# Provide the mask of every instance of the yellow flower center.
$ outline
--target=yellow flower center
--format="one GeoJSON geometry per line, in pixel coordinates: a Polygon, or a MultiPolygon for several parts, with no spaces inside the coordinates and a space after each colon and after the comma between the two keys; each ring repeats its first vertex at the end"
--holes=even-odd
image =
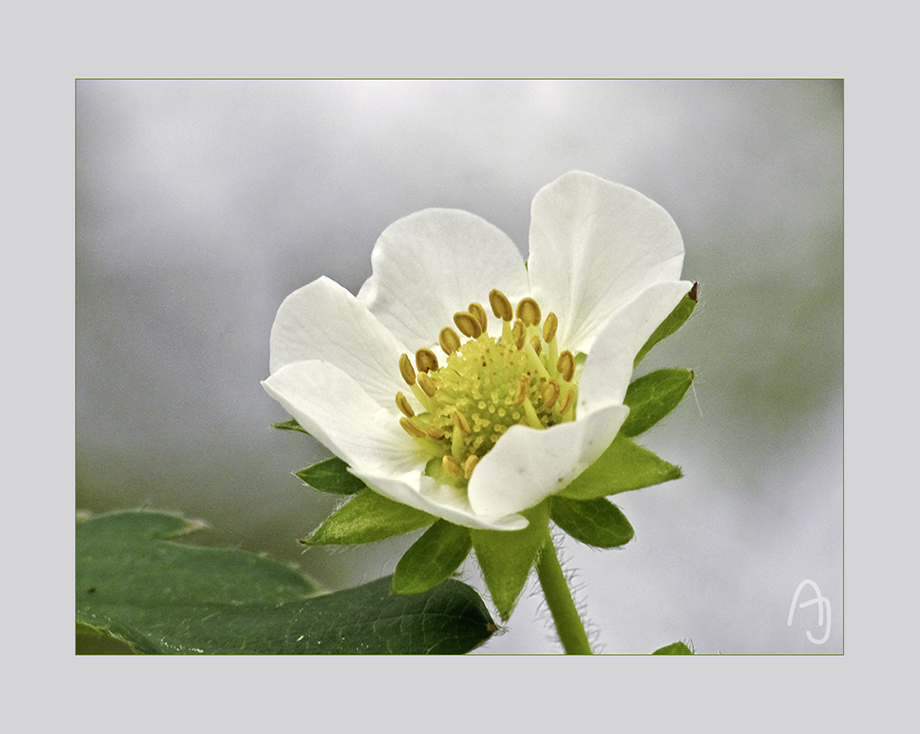
{"type": "Polygon", "coordinates": [[[550,313],[542,323],[540,306],[531,298],[523,298],[513,312],[510,302],[500,291],[494,290],[488,295],[492,311],[502,322],[502,335],[496,339],[487,334],[488,318],[484,308],[477,302],[453,316],[457,331],[468,339],[465,343],[453,328],[447,326],[439,333],[439,345],[448,356],[446,365],[440,367],[436,355],[430,349],[419,349],[415,356],[415,368],[408,354],[401,355],[399,371],[424,410],[416,414],[405,395],[397,392],[396,403],[403,415],[400,421],[402,427],[433,455],[426,471],[440,480],[461,486],[467,483],[477,463],[511,426],[518,424],[540,429],[574,419],[577,392],[575,359],[569,350],[559,354],[555,336],[558,325],[556,314],[550,313]]]}

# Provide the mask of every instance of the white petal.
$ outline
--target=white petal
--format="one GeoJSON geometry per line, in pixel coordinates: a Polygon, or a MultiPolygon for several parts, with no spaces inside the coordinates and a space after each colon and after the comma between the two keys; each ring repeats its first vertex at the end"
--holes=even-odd
{"type": "Polygon", "coordinates": [[[459,488],[438,484],[434,479],[417,472],[397,477],[393,477],[367,472],[352,470],[352,472],[380,494],[458,525],[471,528],[497,530],[520,530],[528,525],[527,519],[520,515],[510,514],[493,519],[487,519],[477,516],[471,507],[465,492],[459,488]]]}
{"type": "Polygon", "coordinates": [[[424,467],[426,458],[414,440],[401,428],[397,417],[376,403],[351,376],[329,363],[314,360],[285,365],[262,383],[265,390],[287,410],[304,429],[352,467],[360,467],[364,470],[398,476],[424,467]]]}
{"type": "Polygon", "coordinates": [[[608,406],[621,403],[631,380],[634,359],[649,337],[671,312],[693,285],[688,280],[665,283],[659,283],[649,287],[615,313],[598,336],[586,361],[579,380],[579,391],[576,415],[579,420],[593,412],[608,406]]]}
{"type": "Polygon", "coordinates": [[[397,419],[374,402],[351,377],[326,362],[308,361],[286,365],[262,383],[265,390],[285,408],[308,432],[349,465],[350,471],[383,496],[462,526],[498,530],[516,530],[527,526],[527,519],[509,512],[503,517],[482,519],[473,512],[464,494],[452,488],[442,487],[422,473],[429,457],[401,427],[397,419]]]}
{"type": "Polygon", "coordinates": [[[578,171],[568,173],[541,189],[533,200],[528,264],[532,294],[545,312],[554,311],[559,318],[558,338],[561,348],[587,353],[597,335],[615,311],[654,282],[679,280],[684,256],[683,242],[676,224],[663,208],[637,191],[578,171]]]}
{"type": "Polygon", "coordinates": [[[448,209],[426,209],[403,218],[386,228],[376,243],[372,255],[373,273],[358,292],[358,299],[413,351],[437,343],[440,330],[446,326],[453,326],[453,313],[466,309],[471,302],[482,303],[488,312],[488,293],[496,287],[514,301],[528,294],[528,279],[523,257],[507,235],[480,217],[464,211],[448,209]]]}
{"type": "Polygon", "coordinates": [[[351,293],[330,279],[323,276],[288,296],[281,305],[271,330],[270,347],[270,372],[274,374],[286,365],[309,360],[321,360],[334,365],[357,381],[363,391],[392,413],[397,411],[394,400],[396,392],[407,388],[399,373],[398,361],[405,348],[351,293]]]}
{"type": "Polygon", "coordinates": [[[520,512],[559,492],[596,460],[614,439],[628,413],[628,407],[617,405],[595,412],[583,419],[557,425],[545,430],[534,429],[523,426],[512,426],[501,438],[494,447],[475,467],[468,488],[469,500],[474,511],[483,518],[501,517],[511,513],[520,512]]]}

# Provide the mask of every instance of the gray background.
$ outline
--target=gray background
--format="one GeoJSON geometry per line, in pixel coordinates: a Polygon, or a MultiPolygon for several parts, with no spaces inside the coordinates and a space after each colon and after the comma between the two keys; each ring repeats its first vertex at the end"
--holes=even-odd
{"type": "MultiPolygon", "coordinates": [[[[349,550],[304,549],[295,542],[328,515],[336,500],[303,487],[290,473],[328,455],[308,437],[266,428],[286,416],[258,384],[267,374],[269,329],[283,296],[323,274],[356,291],[370,272],[370,251],[378,234],[395,219],[430,205],[470,209],[505,230],[526,253],[530,200],[539,188],[566,171],[578,168],[632,186],[666,207],[683,233],[687,253],[683,277],[700,281],[701,302],[691,322],[647,357],[642,369],[685,365],[697,373],[694,393],[642,442],[686,471],[683,479],[616,498],[637,531],[635,540],[618,551],[595,551],[567,539],[564,552],[599,650],[644,653],[681,638],[703,653],[829,653],[842,651],[843,85],[841,81],[226,81],[81,81],[77,82],[76,413],[76,508],[97,512],[141,506],[180,511],[213,525],[198,541],[240,546],[293,562],[329,589],[345,588],[390,573],[411,536],[349,550]],[[820,647],[806,640],[806,630],[821,638],[814,605],[786,624],[793,593],[804,578],[815,581],[833,609],[830,639],[820,647]]],[[[550,621],[531,585],[503,634],[490,641],[482,652],[554,652],[550,621]]],[[[463,580],[481,587],[474,565],[466,566],[463,580]]]]}

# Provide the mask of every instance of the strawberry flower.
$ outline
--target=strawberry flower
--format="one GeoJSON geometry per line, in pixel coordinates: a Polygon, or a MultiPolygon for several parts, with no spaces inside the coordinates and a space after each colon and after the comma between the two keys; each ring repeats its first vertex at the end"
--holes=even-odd
{"type": "Polygon", "coordinates": [[[473,529],[518,530],[528,525],[522,513],[563,490],[611,445],[630,410],[623,403],[638,351],[693,285],[680,279],[685,248],[675,223],[661,207],[632,189],[582,172],[569,172],[540,190],[532,202],[528,261],[502,231],[472,213],[449,209],[426,209],[398,220],[383,232],[372,251],[372,274],[356,296],[324,276],[289,295],[280,307],[270,334],[270,375],[262,385],[304,429],[349,465],[349,471],[382,496],[458,525],[473,529]]]}

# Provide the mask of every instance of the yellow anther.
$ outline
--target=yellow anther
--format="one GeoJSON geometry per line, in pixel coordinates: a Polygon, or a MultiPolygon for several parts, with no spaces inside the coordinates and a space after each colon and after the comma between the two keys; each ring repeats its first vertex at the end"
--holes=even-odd
{"type": "Polygon", "coordinates": [[[548,345],[554,339],[558,326],[558,317],[551,311],[546,318],[543,329],[543,339],[548,345]]]}
{"type": "Polygon", "coordinates": [[[411,386],[415,384],[416,380],[415,371],[407,354],[402,354],[399,360],[399,367],[401,375],[407,384],[411,386]]]}
{"type": "Polygon", "coordinates": [[[566,350],[560,354],[557,364],[557,370],[566,382],[571,382],[574,376],[575,368],[575,361],[574,357],[570,351],[566,350]]]}
{"type": "Polygon", "coordinates": [[[429,375],[422,371],[418,376],[418,385],[428,397],[433,397],[438,389],[429,375]]]}
{"type": "Polygon", "coordinates": [[[529,379],[526,375],[521,377],[518,386],[513,403],[514,407],[519,407],[523,404],[529,393],[530,386],[529,379]]]}
{"type": "Polygon", "coordinates": [[[436,355],[429,349],[423,348],[416,351],[416,365],[420,373],[426,373],[430,371],[438,369],[438,361],[436,355]]]}
{"type": "Polygon", "coordinates": [[[513,318],[513,310],[510,301],[500,290],[494,289],[489,294],[490,305],[495,316],[509,323],[513,318]]]}
{"type": "Polygon", "coordinates": [[[464,415],[455,409],[453,413],[453,421],[455,426],[463,433],[469,435],[471,431],[470,425],[464,415]]]}
{"type": "Polygon", "coordinates": [[[408,417],[402,417],[399,422],[405,431],[411,436],[415,438],[427,438],[427,433],[408,417]]]}
{"type": "Polygon", "coordinates": [[[445,327],[440,331],[439,338],[439,343],[443,351],[449,355],[460,348],[461,344],[460,338],[454,330],[449,327],[445,327]]]}
{"type": "Polygon", "coordinates": [[[525,325],[538,325],[541,320],[541,313],[540,308],[534,298],[526,297],[518,303],[516,314],[517,318],[522,320],[525,325]]]}
{"type": "Polygon", "coordinates": [[[396,397],[396,404],[399,409],[406,417],[411,418],[415,415],[414,411],[404,394],[401,392],[397,392],[396,397]]]}
{"type": "Polygon", "coordinates": [[[469,312],[458,312],[453,315],[453,320],[459,331],[466,336],[470,338],[478,338],[482,332],[482,328],[477,318],[469,312]]]}
{"type": "Polygon", "coordinates": [[[468,312],[474,316],[480,324],[482,332],[486,332],[488,325],[488,317],[482,305],[475,303],[469,303],[468,312]]]}
{"type": "Polygon", "coordinates": [[[570,388],[563,397],[558,409],[561,414],[567,413],[570,407],[575,395],[575,390],[570,388]]]}
{"type": "Polygon", "coordinates": [[[523,348],[525,333],[525,328],[523,322],[519,319],[514,322],[511,332],[512,343],[519,349],[523,348]]]}
{"type": "Polygon", "coordinates": [[[443,457],[442,461],[442,465],[445,471],[450,475],[456,478],[460,476],[461,471],[460,466],[454,457],[448,454],[443,457]]]}
{"type": "Polygon", "coordinates": [[[438,340],[443,355],[431,347],[399,356],[399,372],[412,390],[396,393],[395,399],[401,427],[430,455],[442,463],[443,472],[438,468],[434,474],[447,484],[464,487],[485,454],[489,452],[510,427],[521,425],[540,430],[574,418],[578,393],[575,384],[576,361],[571,351],[560,355],[557,337],[559,318],[550,312],[543,321],[540,306],[532,297],[522,298],[515,308],[503,293],[496,289],[488,293],[491,310],[501,321],[501,336],[489,336],[489,308],[475,302],[453,315],[453,324],[440,329],[438,340]],[[438,364],[442,356],[448,355],[445,365],[438,364]]]}
{"type": "Polygon", "coordinates": [[[543,404],[544,410],[551,411],[560,394],[560,387],[555,381],[550,381],[543,390],[541,395],[544,405],[543,404]]]}

